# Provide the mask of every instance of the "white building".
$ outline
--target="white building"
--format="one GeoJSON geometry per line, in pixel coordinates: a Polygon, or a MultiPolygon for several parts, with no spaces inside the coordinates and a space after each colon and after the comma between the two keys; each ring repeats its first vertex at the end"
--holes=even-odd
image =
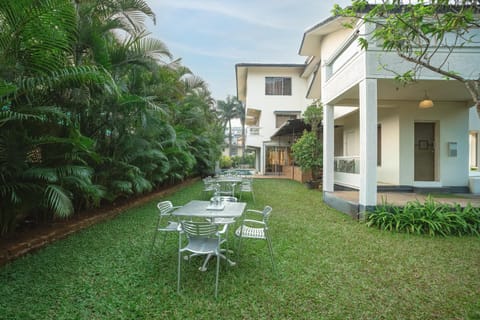
{"type": "MultiPolygon", "coordinates": [[[[359,23],[354,30],[343,28],[344,17],[332,17],[305,31],[299,51],[300,55],[308,57],[309,81],[308,98],[320,99],[324,105],[324,162],[323,185],[324,198],[327,203],[335,204],[334,185],[339,185],[359,190],[359,212],[377,204],[377,189],[385,188],[415,191],[419,188],[439,188],[450,191],[468,191],[469,175],[469,109],[472,105],[471,97],[462,83],[454,80],[446,80],[436,73],[425,71],[420,75],[418,82],[407,86],[401,86],[394,80],[395,74],[380,67],[385,65],[399,73],[412,69],[413,65],[400,58],[393,52],[385,52],[372,40],[367,50],[361,50],[357,40],[359,34],[370,36],[373,25],[359,23]],[[428,108],[419,108],[419,101],[427,94],[435,106],[428,108]],[[346,106],[350,108],[340,116],[335,116],[335,112],[346,106]]],[[[453,52],[448,61],[460,74],[476,76],[480,70],[480,48],[473,44],[467,45],[453,52]]],[[[442,55],[447,53],[441,50],[437,54],[442,55]]]]}
{"type": "Polygon", "coordinates": [[[236,65],[237,98],[245,104],[246,114],[246,148],[255,151],[256,157],[256,170],[262,174],[282,174],[284,166],[290,165],[291,161],[288,141],[277,141],[270,138],[287,120],[300,118],[301,114],[312,101],[306,97],[307,85],[307,79],[304,74],[305,64],[257,64],[241,63],[236,65]]]}
{"type": "MultiPolygon", "coordinates": [[[[478,163],[478,133],[469,132],[469,108],[473,105],[471,97],[463,84],[454,80],[448,80],[436,73],[424,69],[416,82],[406,86],[398,84],[391,69],[400,74],[412,69],[414,65],[402,59],[394,52],[386,52],[374,41],[369,41],[368,49],[364,50],[359,47],[358,38],[359,34],[369,37],[375,25],[360,23],[353,29],[346,29],[342,23],[351,22],[350,18],[331,17],[305,31],[298,54],[306,57],[306,65],[270,65],[240,64],[236,65],[238,98],[246,104],[249,129],[246,146],[258,150],[260,171],[268,173],[271,167],[269,150],[275,150],[277,144],[269,139],[281,121],[291,115],[297,117],[311,101],[319,100],[324,104],[323,181],[324,200],[334,207],[338,200],[335,196],[334,187],[339,186],[359,190],[358,209],[360,213],[377,204],[377,189],[410,191],[427,190],[469,192],[469,167],[478,163]],[[291,96],[265,94],[269,78],[278,79],[290,78],[292,91],[291,96]],[[427,95],[434,105],[423,103],[420,108],[419,102],[427,95]],[[477,146],[475,151],[470,152],[469,139],[473,148],[477,146]]],[[[457,48],[448,58],[449,65],[464,76],[470,75],[474,80],[480,73],[480,48],[478,44],[478,30],[474,30],[469,36],[477,34],[477,41],[457,48]]],[[[440,56],[448,55],[447,51],[440,49],[436,54],[440,56]]]]}

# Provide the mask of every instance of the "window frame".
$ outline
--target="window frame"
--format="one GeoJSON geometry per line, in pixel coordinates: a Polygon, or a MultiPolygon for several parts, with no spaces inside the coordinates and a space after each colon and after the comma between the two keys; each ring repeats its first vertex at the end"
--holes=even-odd
{"type": "Polygon", "coordinates": [[[290,77],[267,76],[265,78],[265,96],[292,96],[292,78],[290,77]]]}

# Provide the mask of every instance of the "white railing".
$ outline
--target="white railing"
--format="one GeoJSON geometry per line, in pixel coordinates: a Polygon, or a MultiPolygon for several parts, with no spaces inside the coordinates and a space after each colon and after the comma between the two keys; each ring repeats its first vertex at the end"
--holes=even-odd
{"type": "Polygon", "coordinates": [[[258,127],[248,127],[247,134],[249,135],[256,136],[260,135],[260,128],[258,127]]]}
{"type": "Polygon", "coordinates": [[[332,55],[326,62],[327,70],[327,80],[342,68],[346,64],[356,55],[361,51],[361,49],[357,40],[358,38],[358,32],[354,32],[332,55]]]}
{"type": "Polygon", "coordinates": [[[337,172],[347,173],[354,174],[359,174],[360,172],[360,157],[358,156],[340,156],[334,158],[334,171],[337,172]]]}

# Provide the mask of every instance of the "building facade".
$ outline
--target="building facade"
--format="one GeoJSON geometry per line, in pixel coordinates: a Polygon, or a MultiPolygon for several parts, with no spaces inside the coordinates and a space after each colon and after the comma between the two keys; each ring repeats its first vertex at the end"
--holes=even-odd
{"type": "Polygon", "coordinates": [[[291,165],[290,145],[292,141],[271,138],[275,133],[287,120],[300,118],[302,113],[313,100],[306,98],[307,79],[304,75],[305,64],[257,64],[241,63],[236,65],[237,96],[240,101],[245,104],[246,114],[246,149],[255,151],[256,159],[255,169],[261,174],[268,175],[283,175],[284,167],[291,165]]]}

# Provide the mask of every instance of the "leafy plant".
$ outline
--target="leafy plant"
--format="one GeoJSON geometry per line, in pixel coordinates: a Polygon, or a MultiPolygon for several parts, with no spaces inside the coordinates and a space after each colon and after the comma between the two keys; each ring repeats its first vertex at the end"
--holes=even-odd
{"type": "Polygon", "coordinates": [[[292,151],[296,164],[300,166],[303,171],[312,170],[312,178],[315,180],[318,176],[318,172],[319,168],[321,168],[323,161],[321,154],[322,146],[320,142],[317,138],[314,132],[304,131],[302,135],[292,146],[292,151]]]}
{"type": "Polygon", "coordinates": [[[317,180],[320,175],[320,171],[323,163],[322,148],[322,144],[319,138],[319,129],[318,127],[321,122],[323,115],[323,108],[321,104],[314,103],[308,106],[303,115],[305,123],[309,124],[311,126],[311,130],[309,133],[306,129],[302,135],[291,147],[294,159],[297,165],[299,165],[303,171],[311,170],[313,180],[317,180]]]}
{"type": "Polygon", "coordinates": [[[226,155],[223,155],[220,160],[220,166],[222,169],[231,168],[233,163],[233,162],[232,158],[226,155]]]}
{"type": "Polygon", "coordinates": [[[433,197],[429,196],[424,203],[420,203],[418,200],[409,202],[403,207],[394,206],[384,202],[373,211],[366,214],[366,226],[375,226],[383,230],[419,234],[427,234],[432,236],[439,235],[443,236],[456,235],[479,235],[480,229],[480,208],[475,208],[470,205],[464,208],[457,204],[452,206],[435,201],[433,197]]]}

